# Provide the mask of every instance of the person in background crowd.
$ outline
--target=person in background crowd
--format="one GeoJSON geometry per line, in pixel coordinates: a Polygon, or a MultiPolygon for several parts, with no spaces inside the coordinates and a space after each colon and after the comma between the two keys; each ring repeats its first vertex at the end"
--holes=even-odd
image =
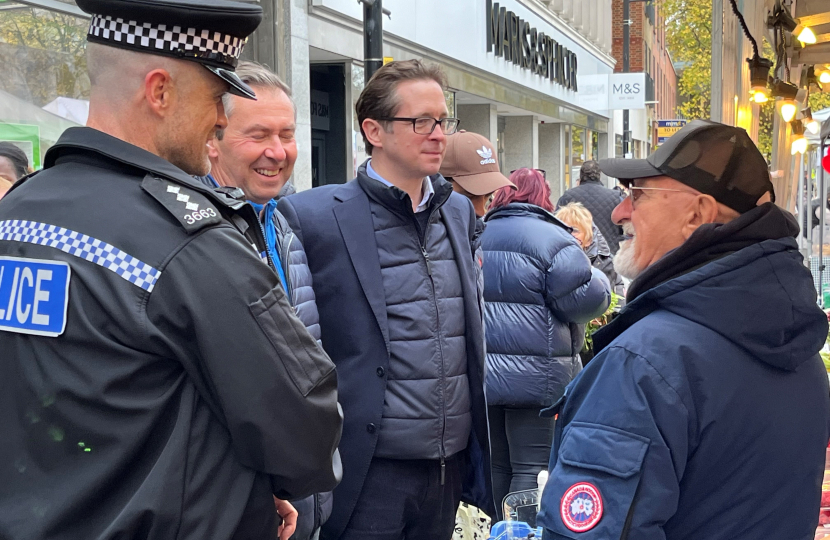
{"type": "Polygon", "coordinates": [[[578,357],[584,341],[584,324],[605,312],[610,302],[610,285],[602,272],[594,268],[566,226],[551,214],[550,189],[539,171],[523,168],[515,171],[510,178],[519,191],[503,190],[498,192],[486,217],[487,227],[482,237],[487,355],[486,387],[492,448],[494,494],[500,517],[502,500],[509,492],[536,488],[537,474],[547,466],[553,435],[553,419],[539,417],[539,410],[555,402],[582,367],[578,357]]]}
{"type": "Polygon", "coordinates": [[[591,212],[594,221],[608,244],[612,254],[616,254],[622,237],[622,229],[613,222],[611,216],[612,212],[622,199],[621,193],[617,190],[607,188],[601,184],[601,172],[596,161],[586,161],[581,165],[579,185],[566,191],[559,199],[556,206],[561,207],[573,202],[579,202],[591,212]]]}
{"type": "Polygon", "coordinates": [[[463,500],[493,514],[483,374],[484,361],[482,320],[473,257],[477,244],[474,207],[439,174],[448,135],[456,131],[457,119],[449,117],[444,96],[445,74],[437,67],[410,60],[387,63],[374,74],[357,100],[356,111],[370,159],[360,167],[356,180],[340,185],[328,185],[280,199],[278,207],[306,248],[314,281],[324,346],[337,365],[340,397],[346,422],[340,447],[344,464],[344,478],[334,493],[334,511],[320,534],[322,539],[364,540],[451,539],[458,505],[463,500]]]}
{"type": "Polygon", "coordinates": [[[32,171],[29,166],[28,158],[24,152],[17,146],[10,142],[4,141],[0,141],[0,198],[21,178],[32,171]]]}
{"type": "Polygon", "coordinates": [[[798,225],[793,216],[768,201],[774,196],[765,160],[743,129],[696,119],[685,126],[646,159],[601,160],[602,171],[628,184],[632,194],[614,210],[614,221],[622,225],[627,236],[615,258],[616,271],[633,280],[627,292],[628,303],[616,319],[593,335],[596,356],[571,385],[566,396],[543,414],[558,416],[554,445],[538,520],[547,537],[592,540],[614,538],[688,540],[812,539],[817,528],[826,450],[830,433],[830,388],[819,352],[828,336],[828,320],[816,303],[816,292],[797,245],[798,225]]]}
{"type": "MultiPolygon", "coordinates": [[[[244,61],[236,67],[236,75],[257,93],[257,101],[250,100],[227,94],[222,98],[228,121],[227,127],[217,131],[215,138],[208,143],[208,153],[211,163],[211,174],[203,178],[210,187],[222,186],[239,188],[258,213],[265,232],[268,255],[276,265],[281,282],[297,315],[311,335],[319,342],[321,337],[318,312],[305,252],[300,242],[276,207],[278,197],[293,193],[293,187],[289,181],[298,153],[295,135],[295,109],[290,90],[278,76],[260,64],[244,61]]],[[[296,531],[290,540],[309,540],[331,513],[331,491],[300,500],[291,501],[299,514],[296,531]]]]}
{"type": "MultiPolygon", "coordinates": [[[[476,236],[480,237],[486,227],[483,218],[494,193],[503,187],[517,188],[500,171],[497,159],[497,153],[488,139],[478,134],[462,130],[447,137],[447,145],[445,155],[439,173],[451,183],[454,191],[463,195],[471,200],[476,216],[476,236]]],[[[480,295],[483,294],[483,275],[481,268],[483,261],[483,253],[479,244],[474,256],[476,264],[477,286],[480,295]]]]}
{"type": "Polygon", "coordinates": [[[591,213],[580,203],[570,203],[557,209],[554,215],[572,229],[572,234],[580,244],[594,267],[602,271],[608,279],[615,294],[619,296],[618,307],[622,307],[625,303],[623,281],[613,267],[613,257],[605,239],[599,229],[593,222],[591,213]]]}
{"type": "Polygon", "coordinates": [[[220,0],[77,0],[78,7],[91,15],[86,51],[90,88],[89,126],[67,129],[45,155],[43,170],[16,184],[0,204],[0,305],[16,305],[0,327],[0,424],[4,429],[0,454],[0,536],[7,538],[79,538],[165,540],[289,539],[297,515],[286,500],[332,489],[342,474],[337,450],[342,424],[335,367],[294,314],[275,271],[258,256],[266,244],[253,208],[198,184],[191,176],[209,172],[207,141],[227,125],[221,97],[228,92],[253,99],[256,94],[233,73],[244,44],[263,18],[260,6],[220,0]],[[212,36],[186,48],[172,36],[212,36]],[[138,39],[135,32],[157,35],[157,40],[138,39]]]}
{"type": "Polygon", "coordinates": [[[452,183],[453,190],[465,196],[471,200],[477,217],[482,219],[486,213],[488,205],[494,193],[504,187],[516,188],[500,170],[495,149],[487,138],[476,133],[460,130],[456,134],[448,136],[445,156],[439,173],[452,183]]]}

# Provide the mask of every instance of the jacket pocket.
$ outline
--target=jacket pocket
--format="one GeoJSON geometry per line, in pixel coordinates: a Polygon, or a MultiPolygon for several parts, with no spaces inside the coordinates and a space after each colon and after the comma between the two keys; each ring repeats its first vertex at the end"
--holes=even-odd
{"type": "Polygon", "coordinates": [[[277,354],[277,360],[282,363],[291,379],[303,396],[307,397],[310,392],[335,369],[334,364],[317,344],[294,313],[281,290],[284,301],[280,302],[276,293],[274,288],[260,299],[249,305],[250,309],[261,329],[273,346],[277,354]]]}
{"type": "Polygon", "coordinates": [[[618,539],[625,535],[641,475],[641,468],[650,442],[648,438],[608,426],[578,422],[574,422],[565,428],[557,462],[544,491],[540,521],[545,529],[545,538],[590,540],[597,539],[618,539]]]}

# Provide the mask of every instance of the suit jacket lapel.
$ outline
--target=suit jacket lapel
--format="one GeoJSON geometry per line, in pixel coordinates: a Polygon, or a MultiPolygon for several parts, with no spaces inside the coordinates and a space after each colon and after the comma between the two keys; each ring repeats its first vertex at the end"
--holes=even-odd
{"type": "Polygon", "coordinates": [[[382,284],[383,282],[368,197],[361,190],[355,180],[343,187],[348,187],[352,196],[344,200],[333,209],[342,236],[347,247],[348,253],[364,293],[374,314],[388,351],[390,347],[385,297],[382,284]]]}

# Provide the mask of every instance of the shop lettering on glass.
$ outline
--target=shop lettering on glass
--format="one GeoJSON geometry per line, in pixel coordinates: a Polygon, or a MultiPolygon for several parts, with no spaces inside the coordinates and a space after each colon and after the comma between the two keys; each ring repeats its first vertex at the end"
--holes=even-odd
{"type": "Polygon", "coordinates": [[[529,23],[491,0],[486,0],[486,14],[487,52],[493,52],[504,59],[573,91],[577,92],[577,55],[559,44],[551,37],[530,27],[529,23]]]}

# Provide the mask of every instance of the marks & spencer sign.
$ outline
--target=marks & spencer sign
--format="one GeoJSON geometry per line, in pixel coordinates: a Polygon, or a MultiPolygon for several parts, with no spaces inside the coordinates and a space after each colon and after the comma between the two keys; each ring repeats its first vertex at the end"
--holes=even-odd
{"type": "Polygon", "coordinates": [[[559,44],[554,39],[542,32],[538,32],[536,28],[531,28],[529,23],[496,2],[486,0],[486,30],[487,34],[486,51],[502,57],[506,60],[573,91],[577,91],[577,55],[559,44]]]}

